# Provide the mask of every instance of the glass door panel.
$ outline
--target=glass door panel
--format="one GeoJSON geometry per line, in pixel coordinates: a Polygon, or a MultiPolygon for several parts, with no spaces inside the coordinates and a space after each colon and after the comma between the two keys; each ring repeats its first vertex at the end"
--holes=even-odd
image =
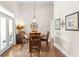
{"type": "Polygon", "coordinates": [[[1,37],[1,50],[5,48],[6,46],[7,41],[6,40],[6,18],[2,16],[0,17],[0,21],[1,25],[0,23],[1,30],[0,32],[2,33],[0,33],[1,37]]]}
{"type": "Polygon", "coordinates": [[[9,44],[13,43],[13,19],[9,19],[9,44]]]}

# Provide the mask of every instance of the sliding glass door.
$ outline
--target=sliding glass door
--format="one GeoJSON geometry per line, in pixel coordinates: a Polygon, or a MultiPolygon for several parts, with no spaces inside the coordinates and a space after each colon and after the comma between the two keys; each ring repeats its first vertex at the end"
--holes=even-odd
{"type": "Polygon", "coordinates": [[[8,21],[9,21],[9,44],[13,43],[13,19],[10,18],[8,21]]]}
{"type": "Polygon", "coordinates": [[[14,15],[7,10],[0,6],[0,56],[2,54],[13,45],[14,45],[14,37],[16,37],[12,34],[14,34],[14,15]]]}
{"type": "Polygon", "coordinates": [[[1,50],[5,48],[7,43],[6,36],[6,20],[7,20],[5,16],[0,16],[0,33],[1,45],[1,50]]]}
{"type": "Polygon", "coordinates": [[[13,31],[14,27],[13,29],[13,22],[14,24],[13,20],[14,22],[13,18],[3,13],[0,13],[0,55],[6,51],[6,50],[12,46],[14,42],[13,37],[14,37],[13,34],[14,32],[13,31]]]}

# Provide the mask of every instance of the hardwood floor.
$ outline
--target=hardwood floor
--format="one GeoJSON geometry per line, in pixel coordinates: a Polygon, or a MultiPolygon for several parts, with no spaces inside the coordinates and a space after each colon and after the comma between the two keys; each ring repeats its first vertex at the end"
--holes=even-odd
{"type": "MultiPolygon", "coordinates": [[[[30,57],[31,56],[29,52],[28,44],[25,44],[22,50],[20,50],[20,44],[14,46],[9,50],[8,51],[6,54],[4,53],[3,57],[30,57]]],[[[67,57],[55,47],[54,47],[52,42],[49,42],[49,50],[46,49],[45,45],[44,41],[42,44],[42,48],[40,52],[40,57],[67,57]]],[[[32,57],[38,57],[38,53],[34,51],[34,53],[32,53],[32,57]]]]}

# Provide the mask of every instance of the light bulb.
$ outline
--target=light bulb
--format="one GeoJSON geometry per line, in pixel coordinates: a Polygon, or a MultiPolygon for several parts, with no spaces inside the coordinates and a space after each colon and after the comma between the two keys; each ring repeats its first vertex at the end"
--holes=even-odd
{"type": "Polygon", "coordinates": [[[33,22],[36,22],[36,19],[34,17],[33,22]]]}

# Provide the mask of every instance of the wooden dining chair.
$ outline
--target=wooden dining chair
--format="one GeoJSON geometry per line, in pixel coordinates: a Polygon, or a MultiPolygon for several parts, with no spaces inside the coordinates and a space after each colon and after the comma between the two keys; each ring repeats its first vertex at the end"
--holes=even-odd
{"type": "MultiPolygon", "coordinates": [[[[21,41],[20,45],[20,49],[21,51],[24,46],[25,43],[26,45],[26,40],[27,40],[29,39],[25,37],[25,34],[27,34],[23,31],[21,31],[20,34],[20,41],[21,41]]],[[[27,41],[27,43],[28,43],[28,42],[27,41]]]]}
{"type": "Polygon", "coordinates": [[[39,53],[39,57],[40,55],[40,48],[41,44],[40,37],[40,33],[30,33],[29,46],[29,53],[30,51],[32,55],[33,49],[37,49],[39,53]]]}
{"type": "Polygon", "coordinates": [[[21,32],[20,34],[21,38],[20,36],[21,45],[20,49],[21,51],[24,45],[24,38],[25,40],[24,36],[24,32],[21,32]]]}
{"type": "Polygon", "coordinates": [[[50,32],[48,30],[47,33],[44,37],[41,37],[41,43],[42,41],[46,42],[46,46],[49,50],[48,40],[50,32]]]}

